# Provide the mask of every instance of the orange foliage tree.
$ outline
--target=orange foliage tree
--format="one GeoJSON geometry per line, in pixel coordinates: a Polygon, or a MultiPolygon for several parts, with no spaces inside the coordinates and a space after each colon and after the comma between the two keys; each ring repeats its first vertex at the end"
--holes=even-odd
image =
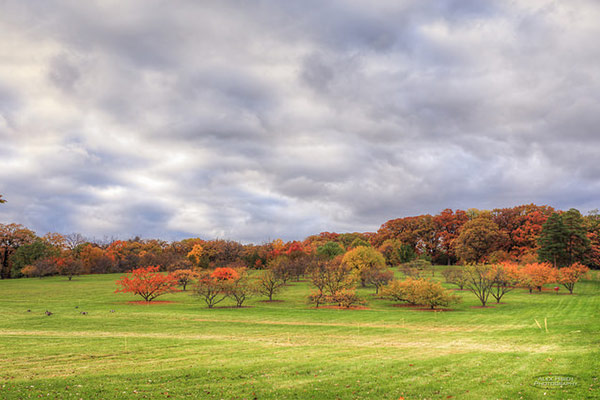
{"type": "Polygon", "coordinates": [[[558,282],[562,284],[566,288],[569,290],[570,294],[572,294],[574,289],[575,284],[583,277],[589,272],[589,268],[579,263],[575,263],[568,267],[561,268],[558,273],[558,282]]]}
{"type": "Polygon", "coordinates": [[[519,270],[520,283],[528,289],[531,294],[534,287],[541,291],[543,285],[549,283],[556,282],[557,276],[557,270],[553,268],[551,264],[547,263],[532,263],[524,266],[519,270]]]}
{"type": "Polygon", "coordinates": [[[198,273],[190,269],[179,269],[172,272],[171,271],[171,275],[177,280],[178,284],[182,286],[183,291],[185,291],[188,284],[189,284],[199,277],[198,273]]]}
{"type": "Polygon", "coordinates": [[[145,301],[149,302],[161,295],[172,292],[177,291],[178,280],[171,274],[166,275],[159,272],[159,267],[155,266],[151,266],[146,268],[139,268],[135,269],[128,274],[123,276],[115,283],[121,287],[114,292],[117,293],[133,293],[142,297],[145,301]]]}
{"type": "Polygon", "coordinates": [[[217,268],[212,272],[210,276],[215,279],[217,280],[224,281],[234,280],[239,278],[239,275],[237,271],[231,268],[227,267],[223,267],[221,268],[217,268]]]}

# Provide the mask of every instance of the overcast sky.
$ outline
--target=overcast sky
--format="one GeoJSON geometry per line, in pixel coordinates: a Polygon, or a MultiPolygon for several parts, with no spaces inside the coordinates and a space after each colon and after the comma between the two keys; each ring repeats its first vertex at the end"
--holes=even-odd
{"type": "Polygon", "coordinates": [[[600,4],[597,0],[457,1],[309,1],[94,1],[0,1],[0,192],[9,202],[0,206],[0,222],[19,222],[39,232],[80,232],[88,236],[157,237],[170,240],[194,236],[259,242],[273,238],[298,239],[323,231],[374,231],[389,218],[438,212],[445,208],[493,208],[532,203],[587,210],[600,207],[600,4]]]}

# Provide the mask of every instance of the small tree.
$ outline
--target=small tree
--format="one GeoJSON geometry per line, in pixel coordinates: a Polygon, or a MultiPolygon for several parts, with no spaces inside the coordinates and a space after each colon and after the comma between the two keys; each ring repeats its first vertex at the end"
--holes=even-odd
{"type": "Polygon", "coordinates": [[[56,269],[59,275],[67,276],[69,281],[71,281],[73,277],[80,275],[83,268],[83,263],[79,260],[75,258],[71,257],[67,257],[65,258],[58,258],[56,261],[56,269]]]}
{"type": "Polygon", "coordinates": [[[374,268],[366,272],[366,282],[375,286],[376,290],[375,294],[378,294],[381,287],[382,287],[392,280],[394,276],[393,272],[386,268],[374,268]]]}
{"type": "Polygon", "coordinates": [[[239,278],[239,274],[235,269],[227,267],[223,267],[221,268],[217,268],[212,272],[210,276],[215,279],[221,281],[227,281],[234,280],[239,278]]]}
{"type": "Polygon", "coordinates": [[[558,280],[564,287],[568,289],[570,294],[573,294],[575,284],[589,272],[589,268],[579,263],[576,263],[568,267],[560,268],[558,275],[558,280]]]}
{"type": "Polygon", "coordinates": [[[182,291],[186,291],[186,286],[193,282],[199,277],[198,273],[190,269],[178,269],[171,273],[177,280],[179,285],[182,286],[182,291]]]}
{"type": "Polygon", "coordinates": [[[385,259],[381,253],[374,248],[361,245],[347,252],[343,257],[342,262],[354,268],[363,288],[366,284],[366,276],[370,270],[377,268],[385,267],[386,264],[385,259]]]}
{"type": "Polygon", "coordinates": [[[464,266],[464,271],[466,279],[466,288],[476,295],[484,308],[492,291],[492,287],[494,282],[494,274],[491,265],[476,264],[471,265],[464,266]]]}
{"type": "Polygon", "coordinates": [[[326,302],[337,292],[343,289],[349,289],[354,287],[356,280],[355,275],[352,274],[353,268],[345,263],[341,262],[341,256],[329,261],[322,258],[316,260],[309,266],[308,271],[310,281],[312,285],[316,287],[316,291],[311,293],[308,300],[313,303],[318,307],[321,304],[326,302]]]}
{"type": "Polygon", "coordinates": [[[271,270],[267,269],[262,273],[258,279],[257,284],[257,290],[260,294],[268,297],[269,301],[273,301],[273,296],[279,292],[284,285],[284,282],[271,270]]]}
{"type": "Polygon", "coordinates": [[[146,268],[139,268],[135,269],[128,274],[123,276],[115,283],[121,287],[114,292],[129,293],[133,293],[142,297],[145,301],[149,302],[161,295],[172,292],[177,291],[177,280],[171,275],[165,275],[159,272],[159,266],[151,266],[146,268]]]}
{"type": "Polygon", "coordinates": [[[555,282],[557,278],[556,274],[557,270],[553,268],[551,264],[546,262],[544,263],[534,263],[528,264],[520,268],[519,273],[520,284],[529,289],[530,294],[534,288],[537,288],[540,293],[544,284],[555,282]]]}
{"type": "Polygon", "coordinates": [[[286,256],[279,256],[274,259],[269,261],[267,265],[270,270],[285,284],[294,277],[293,261],[286,256]]]}
{"type": "Polygon", "coordinates": [[[245,301],[251,297],[256,293],[256,287],[249,279],[247,274],[245,270],[238,270],[239,274],[239,277],[228,282],[225,287],[225,291],[230,298],[234,299],[238,308],[242,306],[245,301]]]}
{"type": "Polygon", "coordinates": [[[442,273],[447,283],[457,285],[461,291],[467,282],[467,279],[464,273],[462,268],[446,268],[442,273]]]}
{"type": "Polygon", "coordinates": [[[217,304],[226,299],[228,295],[226,291],[227,280],[221,280],[214,277],[209,272],[204,272],[200,274],[197,282],[194,286],[194,294],[204,300],[208,308],[212,308],[217,304]]]}
{"type": "Polygon", "coordinates": [[[490,272],[493,274],[493,282],[491,294],[496,300],[499,304],[504,295],[515,288],[515,286],[519,284],[519,269],[517,264],[506,262],[499,264],[493,265],[490,272]]]}

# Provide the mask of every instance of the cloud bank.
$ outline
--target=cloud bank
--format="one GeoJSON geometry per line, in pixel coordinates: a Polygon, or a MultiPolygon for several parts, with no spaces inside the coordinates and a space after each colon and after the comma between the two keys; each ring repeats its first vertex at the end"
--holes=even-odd
{"type": "Polygon", "coordinates": [[[0,192],[9,201],[0,207],[0,222],[20,222],[38,231],[79,232],[91,236],[138,236],[171,239],[194,236],[258,242],[274,238],[297,239],[322,231],[373,231],[387,219],[453,208],[492,208],[533,202],[563,208],[576,207],[584,211],[597,207],[600,190],[600,71],[600,23],[600,4],[595,1],[380,1],[375,4],[358,1],[225,1],[213,2],[140,0],[136,1],[7,1],[0,6],[0,192]]]}

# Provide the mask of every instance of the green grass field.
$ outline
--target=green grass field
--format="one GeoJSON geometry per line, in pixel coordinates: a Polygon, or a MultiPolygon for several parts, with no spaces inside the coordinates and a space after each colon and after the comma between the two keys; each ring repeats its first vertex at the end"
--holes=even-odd
{"type": "Polygon", "coordinates": [[[159,297],[174,303],[150,305],[128,304],[135,296],[114,293],[117,275],[78,276],[71,282],[62,277],[0,281],[0,398],[72,398],[77,399],[168,398],[269,399],[304,398],[327,399],[424,399],[569,399],[600,398],[600,280],[588,280],[577,285],[573,296],[548,291],[532,294],[520,289],[507,294],[502,304],[492,308],[471,308],[479,304],[470,292],[459,292],[465,301],[447,312],[430,312],[392,306],[392,302],[372,297],[373,289],[360,289],[370,300],[369,310],[313,309],[307,305],[308,283],[292,283],[277,298],[284,301],[268,303],[256,298],[249,301],[247,308],[235,309],[225,302],[210,311],[201,300],[182,292],[159,297]],[[572,375],[577,386],[560,389],[542,389],[532,386],[536,375],[572,375]],[[55,313],[46,317],[45,309],[55,313]]]}

